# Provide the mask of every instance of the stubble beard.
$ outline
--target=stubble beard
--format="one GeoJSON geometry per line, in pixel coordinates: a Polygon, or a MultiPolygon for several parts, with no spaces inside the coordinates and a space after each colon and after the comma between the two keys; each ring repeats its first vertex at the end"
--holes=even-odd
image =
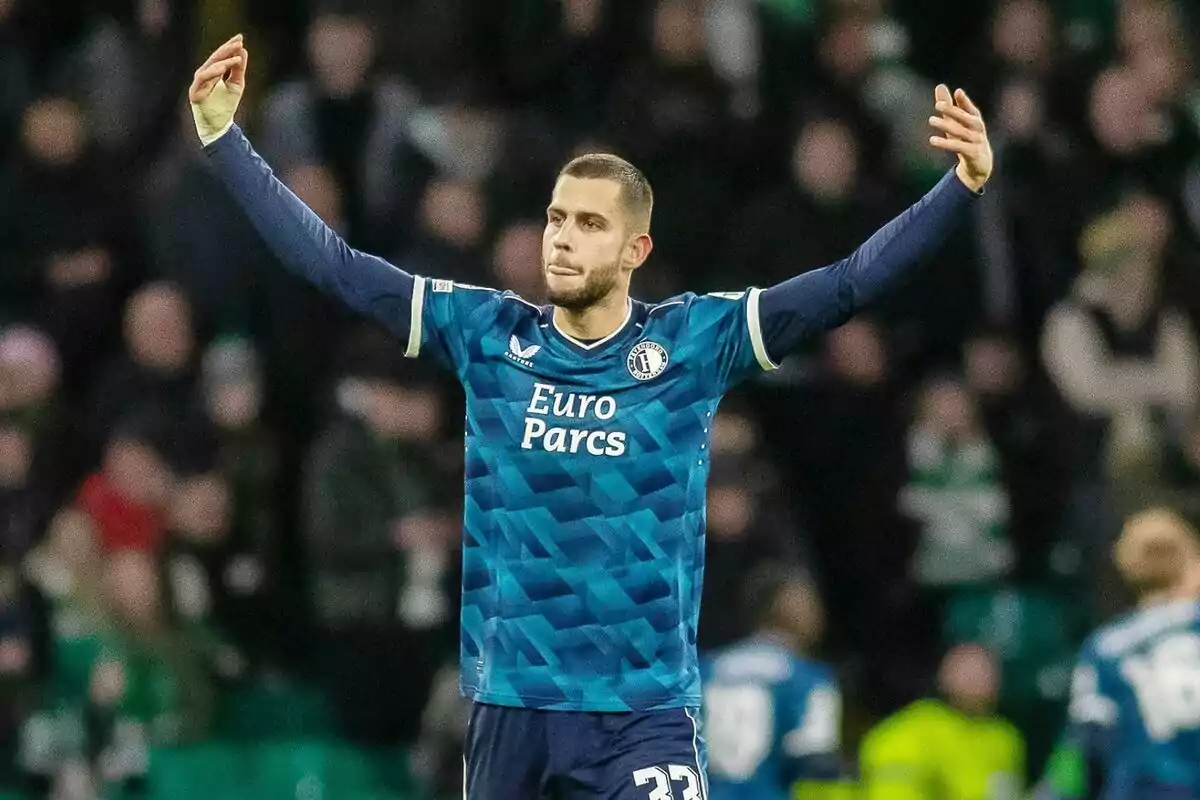
{"type": "Polygon", "coordinates": [[[549,282],[545,263],[543,267],[543,280],[545,284],[548,300],[555,306],[573,312],[583,311],[596,305],[609,296],[619,283],[619,262],[615,261],[595,268],[588,273],[582,286],[571,290],[554,291],[549,282]]]}

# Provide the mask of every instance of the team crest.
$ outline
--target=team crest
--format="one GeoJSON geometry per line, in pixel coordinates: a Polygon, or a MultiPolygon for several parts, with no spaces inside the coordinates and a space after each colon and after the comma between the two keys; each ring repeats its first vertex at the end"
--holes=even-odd
{"type": "Polygon", "coordinates": [[[650,341],[644,341],[639,343],[631,350],[627,359],[627,367],[631,375],[639,381],[646,381],[654,378],[661,374],[668,364],[669,358],[666,350],[656,342],[650,341]]]}

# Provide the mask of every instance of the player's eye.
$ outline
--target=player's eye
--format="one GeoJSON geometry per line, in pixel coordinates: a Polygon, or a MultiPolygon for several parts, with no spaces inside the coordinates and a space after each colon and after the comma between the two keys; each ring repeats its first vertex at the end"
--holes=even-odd
{"type": "Polygon", "coordinates": [[[588,230],[599,230],[601,226],[597,221],[593,220],[588,220],[583,223],[584,228],[588,230]]]}

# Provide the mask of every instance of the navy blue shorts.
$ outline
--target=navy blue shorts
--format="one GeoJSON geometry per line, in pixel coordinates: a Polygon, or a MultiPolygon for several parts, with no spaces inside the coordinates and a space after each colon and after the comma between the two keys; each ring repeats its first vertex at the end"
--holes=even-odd
{"type": "Polygon", "coordinates": [[[531,710],[476,703],[472,708],[466,740],[465,800],[707,800],[705,747],[695,710],[682,708],[648,712],[604,713],[531,710]]]}

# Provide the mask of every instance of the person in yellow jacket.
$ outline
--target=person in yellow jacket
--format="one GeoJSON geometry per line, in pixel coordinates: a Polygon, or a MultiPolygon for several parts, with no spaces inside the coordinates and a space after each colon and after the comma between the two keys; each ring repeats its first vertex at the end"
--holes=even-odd
{"type": "Polygon", "coordinates": [[[919,700],[880,722],[866,734],[860,748],[861,800],[1016,800],[1022,796],[1025,779],[1025,746],[1021,734],[1010,723],[994,714],[999,687],[999,668],[993,656],[980,645],[968,644],[952,648],[942,661],[937,679],[941,698],[919,700]]]}

